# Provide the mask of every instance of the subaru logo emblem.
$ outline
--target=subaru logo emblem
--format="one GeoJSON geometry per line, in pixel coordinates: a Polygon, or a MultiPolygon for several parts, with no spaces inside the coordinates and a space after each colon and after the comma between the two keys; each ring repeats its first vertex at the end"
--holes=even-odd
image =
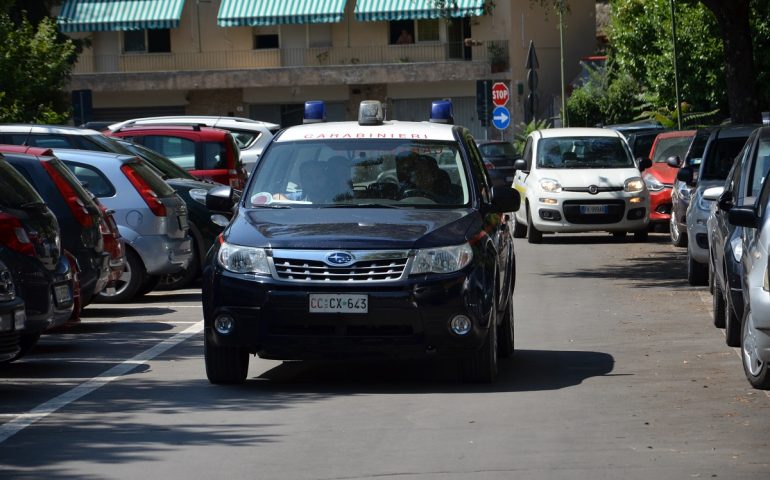
{"type": "Polygon", "coordinates": [[[352,263],[354,259],[353,255],[345,252],[341,252],[333,252],[329,254],[325,257],[328,264],[335,266],[343,266],[348,265],[352,263]]]}
{"type": "Polygon", "coordinates": [[[588,188],[588,192],[593,195],[597,194],[599,190],[599,188],[595,185],[590,185],[588,188]]]}

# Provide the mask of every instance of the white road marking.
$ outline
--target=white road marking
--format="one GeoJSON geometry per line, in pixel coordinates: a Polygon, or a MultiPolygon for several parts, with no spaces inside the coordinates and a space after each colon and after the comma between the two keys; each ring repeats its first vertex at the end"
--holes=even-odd
{"type": "Polygon", "coordinates": [[[203,330],[203,322],[199,321],[185,330],[161,342],[139,354],[111,368],[103,373],[36,407],[26,413],[15,415],[12,420],[0,425],[0,443],[47,416],[89,394],[103,386],[119,378],[139,366],[147,363],[151,360],[203,330]]]}

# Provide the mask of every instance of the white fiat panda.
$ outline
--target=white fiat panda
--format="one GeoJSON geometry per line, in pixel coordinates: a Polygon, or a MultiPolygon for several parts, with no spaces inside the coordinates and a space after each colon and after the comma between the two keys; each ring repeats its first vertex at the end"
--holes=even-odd
{"type": "Polygon", "coordinates": [[[635,240],[642,241],[648,237],[649,194],[639,171],[649,167],[649,159],[639,159],[638,165],[622,135],[610,129],[588,128],[557,128],[534,131],[528,136],[522,159],[516,161],[516,172],[513,185],[519,192],[523,202],[522,207],[515,213],[514,238],[527,238],[529,243],[541,243],[543,233],[556,232],[608,231],[619,238],[632,231],[635,240]]]}

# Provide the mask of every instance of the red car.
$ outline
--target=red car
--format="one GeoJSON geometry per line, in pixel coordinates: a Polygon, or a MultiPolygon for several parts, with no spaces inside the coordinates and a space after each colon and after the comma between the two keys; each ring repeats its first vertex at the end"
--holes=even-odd
{"type": "Polygon", "coordinates": [[[241,190],[245,187],[247,173],[242,163],[237,145],[231,133],[225,130],[203,126],[165,125],[145,125],[143,126],[127,127],[114,131],[104,131],[105,135],[123,138],[145,146],[167,157],[175,163],[200,179],[207,179],[241,190]]]}
{"type": "Polygon", "coordinates": [[[695,133],[694,129],[684,131],[671,131],[658,134],[654,141],[649,155],[652,162],[652,167],[646,170],[643,177],[650,194],[650,213],[649,218],[651,226],[655,224],[669,224],[672,204],[671,193],[678,169],[673,167],[667,163],[667,159],[677,156],[683,158],[695,133]]]}

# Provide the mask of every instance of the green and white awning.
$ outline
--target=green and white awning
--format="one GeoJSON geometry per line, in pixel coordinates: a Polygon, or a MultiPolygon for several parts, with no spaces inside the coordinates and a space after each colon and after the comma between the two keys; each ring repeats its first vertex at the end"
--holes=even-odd
{"type": "Polygon", "coordinates": [[[159,29],[174,28],[178,27],[185,0],[66,0],[57,21],[59,29],[63,32],[121,31],[128,30],[159,29]]]}
{"type": "Polygon", "coordinates": [[[222,0],[217,19],[217,24],[222,27],[251,26],[264,26],[284,24],[336,23],[342,21],[346,0],[222,0]]]}
{"type": "Polygon", "coordinates": [[[444,8],[436,7],[436,0],[357,0],[355,8],[355,18],[359,21],[386,21],[420,19],[435,19],[444,16],[454,17],[475,16],[480,16],[484,14],[484,0],[446,0],[444,8]]]}

